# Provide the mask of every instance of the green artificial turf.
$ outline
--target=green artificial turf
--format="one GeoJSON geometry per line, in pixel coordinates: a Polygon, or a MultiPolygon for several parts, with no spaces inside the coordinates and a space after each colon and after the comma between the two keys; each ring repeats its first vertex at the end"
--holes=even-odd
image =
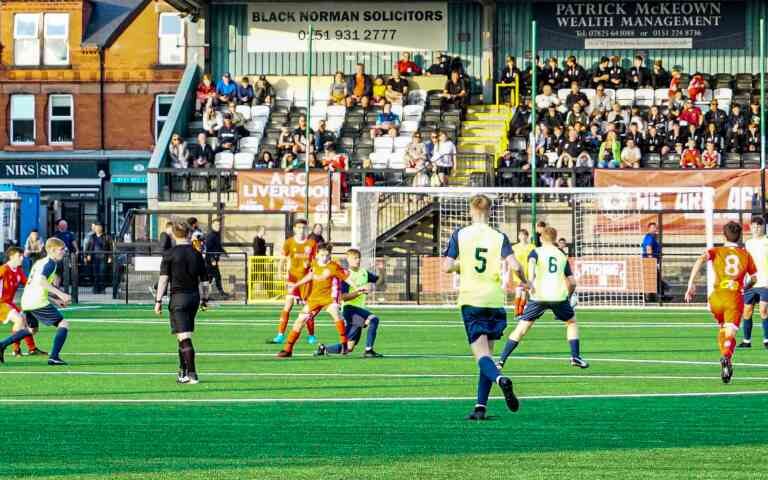
{"type": "MultiPolygon", "coordinates": [[[[755,347],[736,353],[736,377],[731,385],[721,384],[714,326],[705,311],[579,311],[583,355],[593,365],[586,371],[570,367],[564,327],[549,317],[542,318],[505,367],[522,399],[520,413],[508,412],[495,389],[489,407],[490,421],[478,423],[462,419],[473,407],[477,375],[457,310],[380,310],[381,326],[376,348],[386,356],[381,359],[361,359],[362,349],[346,357],[313,358],[304,337],[296,347],[297,357],[283,361],[273,358],[279,347],[265,343],[274,333],[277,309],[223,306],[200,315],[195,339],[201,383],[195,386],[176,386],[177,348],[165,319],[153,316],[149,307],[110,306],[66,311],[72,330],[62,356],[71,366],[52,369],[39,357],[7,358],[0,368],[0,417],[6,420],[1,430],[0,478],[220,479],[334,479],[681,478],[767,478],[762,463],[768,452],[768,350],[761,348],[759,321],[754,333],[755,347]]],[[[320,341],[336,342],[335,328],[325,316],[317,320],[320,341]]],[[[48,350],[53,330],[44,326],[37,342],[48,350]]]]}

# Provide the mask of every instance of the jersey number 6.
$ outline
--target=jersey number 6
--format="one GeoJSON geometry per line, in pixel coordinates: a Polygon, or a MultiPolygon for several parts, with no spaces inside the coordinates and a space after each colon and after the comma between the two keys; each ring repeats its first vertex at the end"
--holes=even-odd
{"type": "Polygon", "coordinates": [[[549,262],[548,269],[549,273],[556,273],[558,268],[557,264],[557,260],[554,256],[549,258],[549,262]]]}
{"type": "Polygon", "coordinates": [[[475,266],[476,273],[481,273],[485,272],[487,265],[487,260],[484,255],[488,253],[488,249],[484,248],[477,248],[475,252],[475,257],[479,264],[475,266]]]}

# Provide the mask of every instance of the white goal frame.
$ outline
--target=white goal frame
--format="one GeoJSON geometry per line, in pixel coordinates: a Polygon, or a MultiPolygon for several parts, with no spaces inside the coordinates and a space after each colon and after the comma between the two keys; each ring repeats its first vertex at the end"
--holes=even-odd
{"type": "MultiPolygon", "coordinates": [[[[561,188],[473,187],[352,187],[352,200],[351,243],[353,247],[361,248],[363,233],[361,223],[362,215],[376,215],[376,212],[362,212],[364,195],[373,193],[386,194],[402,194],[425,195],[440,197],[453,197],[457,196],[467,198],[477,194],[485,194],[493,198],[501,194],[514,195],[538,194],[543,195],[606,194],[610,195],[633,194],[701,194],[706,248],[712,248],[714,244],[714,187],[667,187],[631,188],[617,187],[561,188]]],[[[707,264],[707,283],[708,291],[712,291],[714,280],[713,273],[707,264]]],[[[633,306],[622,306],[621,308],[633,308],[633,306]]],[[[639,306],[634,308],[644,308],[646,306],[639,306]]],[[[431,306],[445,306],[439,304],[431,306]]],[[[591,306],[587,308],[600,308],[591,306]]]]}

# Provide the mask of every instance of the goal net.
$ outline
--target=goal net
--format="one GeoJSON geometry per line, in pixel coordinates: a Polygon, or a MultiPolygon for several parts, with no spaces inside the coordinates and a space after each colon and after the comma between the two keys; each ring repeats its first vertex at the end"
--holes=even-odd
{"type": "MultiPolygon", "coordinates": [[[[415,303],[436,305],[455,303],[458,292],[458,276],[441,273],[441,257],[453,231],[470,224],[469,201],[473,195],[482,193],[492,199],[490,222],[493,227],[505,233],[514,245],[522,229],[532,233],[532,203],[536,203],[537,219],[556,229],[578,283],[579,305],[591,306],[640,307],[660,297],[667,282],[661,277],[660,262],[667,261],[666,270],[679,288],[696,256],[713,244],[714,215],[713,210],[713,188],[564,188],[560,189],[504,188],[421,188],[363,187],[353,189],[352,208],[352,244],[361,250],[364,266],[385,275],[385,292],[377,291],[374,297],[380,303],[415,303]],[[643,254],[642,243],[651,223],[659,225],[664,250],[661,261],[643,254]]],[[[510,301],[514,295],[514,282],[506,282],[510,301]]]]}

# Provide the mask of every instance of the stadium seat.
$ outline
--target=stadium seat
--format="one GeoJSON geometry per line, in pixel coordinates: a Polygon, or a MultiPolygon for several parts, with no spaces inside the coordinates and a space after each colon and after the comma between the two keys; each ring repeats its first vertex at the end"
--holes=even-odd
{"type": "Polygon", "coordinates": [[[374,151],[378,153],[379,152],[384,152],[389,153],[393,151],[394,146],[394,142],[392,138],[388,136],[383,136],[381,137],[376,137],[374,140],[374,151]]]}
{"type": "Polygon", "coordinates": [[[406,136],[400,136],[395,138],[394,139],[393,146],[395,150],[404,150],[410,144],[411,140],[411,138],[406,136]]]}
{"type": "Polygon", "coordinates": [[[313,130],[317,130],[321,121],[326,120],[326,119],[325,115],[320,116],[315,114],[313,111],[310,117],[310,123],[309,121],[310,126],[313,130]]]}
{"type": "Polygon", "coordinates": [[[625,107],[630,107],[634,104],[635,98],[635,91],[632,89],[617,89],[616,92],[616,102],[625,107]]]}
{"type": "Polygon", "coordinates": [[[262,118],[257,118],[251,120],[245,124],[245,127],[251,134],[256,133],[264,133],[266,126],[266,119],[262,118]]]}
{"type": "Polygon", "coordinates": [[[406,120],[401,123],[400,132],[401,135],[407,135],[409,136],[418,131],[418,121],[406,120]]]}
{"type": "Polygon", "coordinates": [[[423,106],[419,105],[408,105],[404,107],[403,112],[402,121],[414,121],[418,123],[421,120],[423,112],[423,106]]]}
{"type": "Polygon", "coordinates": [[[643,88],[635,91],[635,105],[641,107],[645,107],[650,108],[654,103],[655,93],[653,89],[643,88]]]}
{"type": "Polygon", "coordinates": [[[215,137],[208,137],[207,142],[211,147],[214,151],[218,148],[218,139],[215,137]]]}
{"type": "Polygon", "coordinates": [[[373,168],[388,168],[389,163],[389,159],[392,152],[377,152],[370,153],[370,158],[373,168]]]}
{"type": "Polygon", "coordinates": [[[589,88],[585,88],[580,91],[586,95],[587,99],[591,101],[594,97],[596,93],[595,89],[589,88]]]}
{"type": "Polygon", "coordinates": [[[403,111],[404,107],[401,105],[396,104],[392,104],[391,107],[391,112],[398,116],[398,118],[403,119],[403,111]]]}
{"type": "Polygon", "coordinates": [[[742,162],[743,168],[760,168],[761,164],[760,157],[760,153],[746,153],[742,155],[742,162]]]}
{"type": "Polygon", "coordinates": [[[241,138],[239,143],[240,149],[254,149],[258,150],[260,144],[262,139],[261,136],[250,136],[241,138]]]}
{"type": "Polygon", "coordinates": [[[726,153],[723,161],[726,168],[741,168],[742,163],[742,158],[741,154],[737,153],[726,153]]]}
{"type": "Polygon", "coordinates": [[[248,169],[252,168],[255,156],[253,152],[240,152],[234,155],[234,169],[248,169]]]}
{"type": "Polygon", "coordinates": [[[612,104],[616,99],[616,90],[608,88],[604,89],[604,93],[609,99],[612,104]]]}
{"type": "Polygon", "coordinates": [[[234,154],[227,152],[221,152],[215,155],[215,164],[216,168],[225,169],[229,169],[233,168],[234,162],[234,154]]]}
{"type": "Polygon", "coordinates": [[[327,112],[328,106],[326,102],[315,102],[317,103],[313,103],[311,110],[311,116],[320,115],[326,116],[327,112]]]}
{"type": "Polygon", "coordinates": [[[405,169],[405,150],[396,151],[390,155],[388,164],[388,168],[397,169],[405,169]]]}
{"type": "Polygon", "coordinates": [[[527,141],[526,137],[512,137],[509,144],[508,149],[511,151],[525,152],[527,145],[527,141]]]}
{"type": "Polygon", "coordinates": [[[421,89],[411,90],[408,94],[407,101],[407,105],[419,105],[423,107],[426,104],[427,94],[426,90],[421,89]]]}
{"type": "Polygon", "coordinates": [[[327,119],[326,125],[327,129],[337,134],[340,132],[344,124],[344,117],[332,117],[327,119]]]}
{"type": "Polygon", "coordinates": [[[305,108],[310,104],[307,94],[306,90],[302,89],[298,89],[294,91],[293,102],[293,106],[297,108],[305,108]]]}
{"type": "Polygon", "coordinates": [[[327,111],[327,115],[329,118],[334,117],[339,117],[344,118],[347,112],[346,107],[337,105],[331,105],[333,106],[328,106],[327,111]]]}
{"type": "Polygon", "coordinates": [[[251,119],[251,107],[250,107],[246,105],[240,105],[236,107],[236,112],[240,113],[244,118],[247,121],[251,119]]]}
{"type": "Polygon", "coordinates": [[[733,90],[730,88],[719,88],[714,90],[713,94],[714,98],[718,100],[718,104],[719,103],[726,100],[730,102],[733,96],[733,90]]]}
{"type": "Polygon", "coordinates": [[[654,105],[660,106],[667,103],[669,96],[669,88],[659,88],[654,91],[654,105]]]}
{"type": "Polygon", "coordinates": [[[327,105],[330,98],[330,91],[327,89],[319,89],[317,90],[313,90],[312,95],[313,103],[321,103],[321,102],[325,105],[327,105]]]}
{"type": "Polygon", "coordinates": [[[557,90],[557,96],[561,103],[564,103],[566,99],[570,92],[570,89],[566,88],[562,88],[557,90]]]}
{"type": "Polygon", "coordinates": [[[680,155],[676,153],[670,153],[663,156],[662,161],[662,167],[666,169],[678,169],[680,166],[680,155]]]}
{"type": "Polygon", "coordinates": [[[661,156],[657,153],[648,153],[643,159],[643,164],[644,168],[657,169],[661,167],[661,156]]]}
{"type": "Polygon", "coordinates": [[[268,119],[270,115],[270,107],[266,105],[259,105],[251,107],[251,118],[261,118],[268,119]]]}

